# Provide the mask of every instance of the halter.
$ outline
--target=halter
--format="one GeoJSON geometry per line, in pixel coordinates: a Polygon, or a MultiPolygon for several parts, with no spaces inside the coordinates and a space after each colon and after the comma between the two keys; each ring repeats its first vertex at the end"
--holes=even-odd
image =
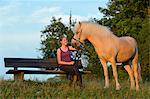
{"type": "Polygon", "coordinates": [[[79,33],[79,38],[77,39],[73,37],[72,39],[76,40],[75,41],[80,43],[79,49],[80,47],[81,51],[87,51],[85,47],[87,47],[83,45],[85,44],[80,41],[80,37],[82,32],[82,29],[80,33],[79,31],[80,35],[79,33]]]}
{"type": "Polygon", "coordinates": [[[73,39],[78,42],[82,45],[84,45],[82,44],[84,43],[80,42],[79,38],[78,40],[74,38],[73,39]]]}
{"type": "Polygon", "coordinates": [[[73,37],[74,40],[80,43],[81,46],[79,47],[83,48],[84,46],[84,45],[80,40],[80,35],[81,37],[82,30],[78,33],[80,33],[79,36],[79,38],[77,39],[76,39],[73,37]]]}

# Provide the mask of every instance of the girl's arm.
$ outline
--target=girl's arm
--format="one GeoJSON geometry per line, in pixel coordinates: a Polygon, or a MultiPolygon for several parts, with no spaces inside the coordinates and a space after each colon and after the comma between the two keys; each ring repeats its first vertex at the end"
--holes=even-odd
{"type": "Polygon", "coordinates": [[[69,46],[69,50],[73,51],[78,50],[76,49],[71,46],[69,46]]]}
{"type": "Polygon", "coordinates": [[[74,63],[74,61],[69,62],[61,61],[61,53],[59,48],[57,51],[57,60],[58,64],[67,65],[73,65],[74,63]]]}

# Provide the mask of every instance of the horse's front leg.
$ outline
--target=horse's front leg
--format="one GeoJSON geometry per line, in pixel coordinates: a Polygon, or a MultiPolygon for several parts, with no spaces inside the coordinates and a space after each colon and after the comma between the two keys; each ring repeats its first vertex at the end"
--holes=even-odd
{"type": "Polygon", "coordinates": [[[109,82],[108,69],[106,61],[107,60],[101,59],[100,60],[103,67],[104,74],[105,78],[105,84],[104,88],[109,88],[109,82]]]}
{"type": "Polygon", "coordinates": [[[116,90],[120,90],[121,87],[118,81],[118,77],[117,68],[115,60],[112,60],[111,62],[113,71],[113,75],[116,83],[116,90]]]}

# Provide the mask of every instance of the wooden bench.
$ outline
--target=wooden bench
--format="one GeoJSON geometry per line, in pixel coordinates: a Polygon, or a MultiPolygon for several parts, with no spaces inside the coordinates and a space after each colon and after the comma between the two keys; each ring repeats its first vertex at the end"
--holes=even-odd
{"type": "MultiPolygon", "coordinates": [[[[23,81],[24,79],[24,74],[65,74],[67,73],[63,71],[58,69],[59,68],[59,64],[58,66],[56,58],[43,59],[29,58],[4,58],[5,67],[14,68],[9,70],[5,73],[8,74],[14,74],[14,80],[16,81],[20,80],[18,81],[23,81]],[[20,68],[29,68],[31,69],[29,70],[30,69],[25,70],[21,70],[20,68]],[[30,68],[38,68],[39,68],[39,70],[35,70],[30,68]]],[[[90,71],[81,71],[81,73],[86,74],[88,74],[92,72],[90,71]]],[[[78,63],[81,64],[81,62],[78,63]]]]}

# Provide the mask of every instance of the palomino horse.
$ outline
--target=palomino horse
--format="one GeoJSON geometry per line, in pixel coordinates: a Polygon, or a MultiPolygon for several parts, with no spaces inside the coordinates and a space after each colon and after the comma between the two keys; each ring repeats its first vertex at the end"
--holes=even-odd
{"type": "Polygon", "coordinates": [[[94,47],[96,52],[97,52],[99,58],[103,67],[105,79],[105,87],[103,88],[108,88],[109,86],[109,79],[108,75],[107,62],[110,62],[112,65],[113,74],[116,84],[116,90],[119,90],[121,87],[118,81],[118,77],[116,64],[117,62],[122,63],[126,66],[124,66],[125,69],[128,73],[130,78],[131,84],[131,89],[135,89],[135,81],[136,83],[136,90],[139,90],[138,77],[138,51],[137,44],[134,38],[130,37],[118,37],[113,34],[107,27],[95,23],[85,22],[79,22],[76,26],[74,30],[74,34],[75,33],[71,43],[74,45],[76,44],[78,46],[86,39],[90,41],[94,47]],[[131,60],[132,64],[132,69],[129,63],[131,60]],[[134,78],[135,76],[135,80],[134,82],[134,78]]]}

